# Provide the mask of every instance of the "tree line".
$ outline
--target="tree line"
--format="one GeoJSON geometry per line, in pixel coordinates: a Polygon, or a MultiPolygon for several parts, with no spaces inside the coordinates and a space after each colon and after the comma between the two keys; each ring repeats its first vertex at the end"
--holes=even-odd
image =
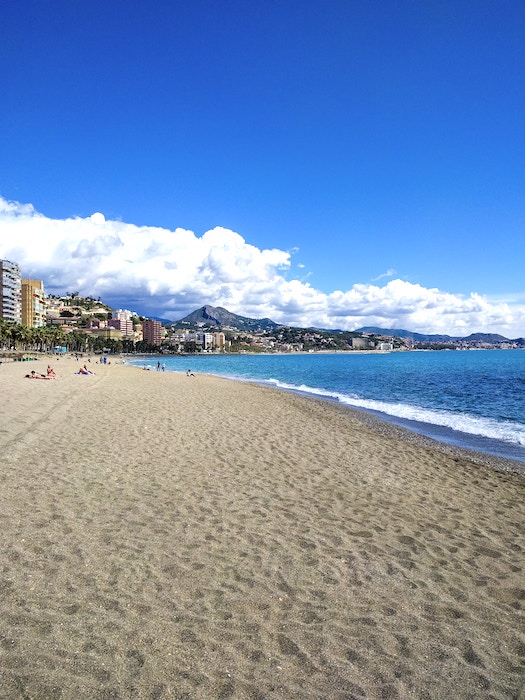
{"type": "Polygon", "coordinates": [[[55,347],[65,347],[68,352],[88,353],[107,352],[115,353],[128,352],[148,352],[152,349],[148,344],[142,341],[136,343],[132,340],[124,339],[113,339],[93,336],[77,331],[64,332],[61,328],[55,326],[29,327],[22,324],[0,319],[0,349],[4,351],[21,352],[53,352],[55,347]]]}

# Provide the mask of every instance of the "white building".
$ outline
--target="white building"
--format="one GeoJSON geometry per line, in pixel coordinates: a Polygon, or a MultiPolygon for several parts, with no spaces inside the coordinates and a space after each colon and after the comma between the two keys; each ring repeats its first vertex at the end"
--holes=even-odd
{"type": "Polygon", "coordinates": [[[0,318],[10,322],[22,323],[22,281],[20,268],[17,264],[7,260],[0,260],[0,318]]]}
{"type": "Polygon", "coordinates": [[[133,312],[129,310],[121,309],[117,309],[119,310],[114,311],[113,316],[116,319],[120,321],[131,321],[133,316],[133,312]]]}

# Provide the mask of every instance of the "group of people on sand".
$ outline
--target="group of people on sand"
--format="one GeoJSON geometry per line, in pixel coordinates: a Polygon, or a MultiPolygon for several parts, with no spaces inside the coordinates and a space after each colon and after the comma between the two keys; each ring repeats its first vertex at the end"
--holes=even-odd
{"type": "MultiPolygon", "coordinates": [[[[34,379],[38,379],[49,380],[57,378],[57,375],[53,368],[48,364],[46,374],[42,374],[37,372],[33,370],[28,374],[25,375],[26,378],[34,379]]],[[[85,364],[74,374],[89,375],[95,374],[90,370],[89,370],[85,364]]]]}
{"type": "Polygon", "coordinates": [[[40,379],[49,380],[57,378],[56,372],[52,369],[50,365],[48,365],[46,374],[37,373],[35,370],[32,370],[31,373],[25,375],[26,378],[35,379],[40,379]]]}

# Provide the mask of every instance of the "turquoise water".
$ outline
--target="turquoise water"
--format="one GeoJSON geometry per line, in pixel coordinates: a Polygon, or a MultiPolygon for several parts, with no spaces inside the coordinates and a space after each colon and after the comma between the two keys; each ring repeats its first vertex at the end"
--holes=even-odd
{"type": "MultiPolygon", "coordinates": [[[[456,351],[404,352],[385,354],[361,354],[355,353],[264,355],[200,355],[188,357],[169,356],[160,358],[167,371],[185,372],[190,367],[195,373],[204,372],[231,378],[266,383],[282,388],[332,400],[375,413],[383,418],[445,442],[520,461],[525,463],[525,351],[515,350],[504,351],[489,350],[485,351],[456,351]]],[[[146,364],[155,370],[158,356],[128,361],[139,366],[146,364]]]]}

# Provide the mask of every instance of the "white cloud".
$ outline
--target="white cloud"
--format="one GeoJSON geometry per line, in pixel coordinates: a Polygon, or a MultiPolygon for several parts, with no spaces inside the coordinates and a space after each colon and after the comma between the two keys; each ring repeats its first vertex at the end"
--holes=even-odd
{"type": "Polygon", "coordinates": [[[372,279],[372,282],[376,282],[380,280],[385,278],[392,277],[396,274],[396,270],[394,269],[389,269],[384,273],[383,273],[372,279]]]}
{"type": "MultiPolygon", "coordinates": [[[[20,264],[24,276],[43,280],[48,293],[62,294],[72,290],[99,297],[111,305],[129,308],[139,313],[177,319],[205,304],[223,306],[233,312],[257,318],[268,317],[280,323],[352,330],[365,325],[375,325],[387,328],[405,328],[415,331],[466,335],[476,331],[501,333],[509,337],[525,336],[525,306],[521,301],[492,301],[476,292],[464,297],[394,278],[383,286],[356,283],[346,291],[321,292],[303,280],[286,280],[285,273],[290,270],[292,252],[275,249],[262,250],[246,242],[239,234],[218,226],[199,237],[189,230],[139,226],[105,218],[100,212],[86,218],[51,219],[35,211],[31,205],[0,199],[0,257],[20,264]]],[[[392,269],[374,281],[396,274],[392,269]]]]}

